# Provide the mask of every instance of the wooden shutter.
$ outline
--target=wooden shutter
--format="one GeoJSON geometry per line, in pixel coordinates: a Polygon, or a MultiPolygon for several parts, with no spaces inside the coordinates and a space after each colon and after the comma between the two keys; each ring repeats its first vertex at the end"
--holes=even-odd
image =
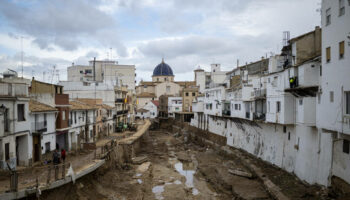
{"type": "Polygon", "coordinates": [[[339,57],[342,58],[343,58],[344,54],[344,41],[343,41],[339,43],[339,57]]]}
{"type": "Polygon", "coordinates": [[[328,63],[331,59],[331,48],[329,47],[327,48],[326,49],[326,60],[328,63]]]}

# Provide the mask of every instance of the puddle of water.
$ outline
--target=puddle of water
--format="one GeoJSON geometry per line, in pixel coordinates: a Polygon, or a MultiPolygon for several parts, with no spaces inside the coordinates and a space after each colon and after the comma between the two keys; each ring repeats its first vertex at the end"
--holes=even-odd
{"type": "Polygon", "coordinates": [[[156,186],[152,188],[152,192],[154,193],[157,200],[162,200],[165,198],[162,196],[162,192],[164,192],[164,185],[160,185],[162,186],[156,186]]]}
{"type": "Polygon", "coordinates": [[[192,194],[195,195],[199,194],[199,192],[194,186],[194,177],[195,169],[193,163],[184,164],[180,162],[175,164],[175,168],[181,175],[185,176],[186,180],[185,184],[188,188],[192,188],[192,194]]]}
{"type": "Polygon", "coordinates": [[[137,179],[137,181],[140,185],[141,184],[144,182],[140,179],[137,179]]]}
{"type": "Polygon", "coordinates": [[[196,188],[192,188],[192,194],[194,195],[198,195],[199,193],[199,192],[196,188]]]}
{"type": "Polygon", "coordinates": [[[136,177],[140,177],[142,174],[141,173],[137,173],[136,176],[136,177]]]}

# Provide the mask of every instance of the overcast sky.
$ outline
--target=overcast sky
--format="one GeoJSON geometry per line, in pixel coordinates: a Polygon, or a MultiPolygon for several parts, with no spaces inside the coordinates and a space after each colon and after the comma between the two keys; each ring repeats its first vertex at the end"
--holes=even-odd
{"type": "Polygon", "coordinates": [[[21,37],[24,51],[24,75],[28,77],[34,76],[42,81],[44,71],[46,81],[51,81],[52,68],[56,65],[60,80],[67,80],[66,69],[73,62],[77,64],[86,64],[95,56],[99,59],[115,59],[121,64],[136,64],[137,80],[150,80],[154,67],[161,62],[162,56],[172,68],[175,74],[175,80],[194,80],[193,70],[200,66],[208,71],[211,63],[220,63],[223,70],[230,70],[236,67],[237,59],[242,63],[252,62],[272,53],[279,53],[282,46],[283,31],[290,31],[292,37],[311,31],[320,24],[320,0],[190,0],[53,0],[41,1],[37,0],[13,1],[2,0],[0,4],[0,73],[9,68],[21,72],[21,37]]]}

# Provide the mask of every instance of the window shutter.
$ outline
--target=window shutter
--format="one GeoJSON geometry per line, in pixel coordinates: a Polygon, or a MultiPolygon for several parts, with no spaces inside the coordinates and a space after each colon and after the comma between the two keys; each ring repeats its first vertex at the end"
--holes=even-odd
{"type": "Polygon", "coordinates": [[[344,54],[344,41],[343,41],[339,43],[339,54],[340,58],[342,58],[344,54]]]}
{"type": "Polygon", "coordinates": [[[331,57],[331,51],[329,50],[331,50],[329,46],[327,49],[326,47],[326,58],[327,62],[330,61],[331,57]]]}

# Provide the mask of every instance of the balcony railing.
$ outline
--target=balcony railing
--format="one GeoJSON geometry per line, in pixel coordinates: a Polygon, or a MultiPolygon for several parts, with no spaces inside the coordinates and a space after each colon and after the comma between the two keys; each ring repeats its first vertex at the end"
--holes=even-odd
{"type": "Polygon", "coordinates": [[[291,88],[295,88],[299,86],[299,81],[297,76],[289,78],[290,89],[291,88]]]}
{"type": "Polygon", "coordinates": [[[222,115],[230,116],[231,114],[230,110],[222,110],[222,115]]]}
{"type": "Polygon", "coordinates": [[[265,120],[266,118],[265,113],[255,112],[253,116],[253,119],[256,120],[265,120]]]}
{"type": "Polygon", "coordinates": [[[116,98],[115,102],[118,103],[124,103],[124,99],[122,98],[116,98]]]}
{"type": "Polygon", "coordinates": [[[39,122],[34,122],[32,123],[32,127],[34,127],[34,131],[39,132],[46,132],[47,130],[47,121],[43,121],[39,122]]]}
{"type": "Polygon", "coordinates": [[[252,95],[256,98],[261,98],[266,97],[266,89],[258,89],[254,91],[253,90],[252,95]]]}

